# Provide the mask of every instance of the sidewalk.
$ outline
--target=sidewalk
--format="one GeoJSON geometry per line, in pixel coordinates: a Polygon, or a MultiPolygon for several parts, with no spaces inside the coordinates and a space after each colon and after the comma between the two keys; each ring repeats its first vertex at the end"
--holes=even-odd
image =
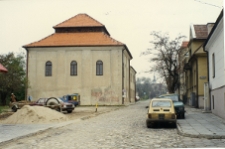
{"type": "Polygon", "coordinates": [[[177,122],[177,128],[178,134],[182,135],[183,136],[199,138],[218,139],[224,139],[225,137],[225,120],[211,113],[202,113],[203,109],[198,109],[186,106],[185,108],[186,112],[185,114],[186,118],[184,119],[178,119],[177,122]]]}

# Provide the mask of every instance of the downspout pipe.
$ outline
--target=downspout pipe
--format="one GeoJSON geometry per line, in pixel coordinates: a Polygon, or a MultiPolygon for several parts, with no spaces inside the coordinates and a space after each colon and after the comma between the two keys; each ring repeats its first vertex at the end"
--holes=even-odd
{"type": "Polygon", "coordinates": [[[196,66],[197,72],[196,70],[196,75],[195,80],[196,78],[195,82],[196,80],[196,87],[197,85],[196,90],[196,96],[197,94],[196,101],[196,108],[199,108],[199,100],[198,89],[199,85],[199,81],[198,77],[199,79],[198,74],[199,74],[198,71],[199,71],[198,66],[198,60],[196,57],[196,66]]]}
{"type": "Polygon", "coordinates": [[[29,96],[27,95],[28,93],[27,89],[28,91],[28,81],[29,83],[28,78],[28,70],[29,56],[29,50],[26,48],[25,47],[26,53],[26,79],[27,79],[25,93],[25,99],[29,99],[27,97],[29,96]]]}
{"type": "Polygon", "coordinates": [[[123,96],[124,92],[123,94],[124,86],[124,50],[126,49],[123,49],[122,52],[122,104],[124,104],[124,98],[123,96]]]}
{"type": "Polygon", "coordinates": [[[129,85],[128,83],[129,87],[129,101],[131,104],[131,93],[130,82],[131,84],[130,77],[130,59],[129,62],[129,85]]]}
{"type": "MultiPolygon", "coordinates": [[[[208,86],[209,84],[209,58],[208,54],[209,55],[207,50],[206,49],[206,44],[204,44],[203,49],[204,53],[205,51],[207,55],[207,66],[208,68],[207,72],[207,76],[208,86]]],[[[211,91],[210,86],[208,92],[209,90],[209,98],[208,96],[209,100],[208,98],[209,102],[209,107],[210,109],[208,110],[211,110],[211,91]]]]}

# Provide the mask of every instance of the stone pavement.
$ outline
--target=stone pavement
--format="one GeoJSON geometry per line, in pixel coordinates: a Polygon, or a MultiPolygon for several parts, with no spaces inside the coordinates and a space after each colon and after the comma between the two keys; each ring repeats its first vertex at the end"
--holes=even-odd
{"type": "Polygon", "coordinates": [[[43,124],[1,124],[0,122],[0,144],[3,144],[8,142],[26,137],[32,136],[32,135],[43,132],[47,130],[53,129],[66,126],[70,124],[72,124],[82,120],[86,119],[108,112],[119,109],[120,108],[125,106],[118,107],[116,106],[108,106],[110,107],[104,106],[100,106],[97,108],[97,112],[95,112],[96,108],[92,106],[84,107],[80,106],[82,107],[78,107],[75,109],[78,114],[78,116],[73,120],[68,121],[59,123],[43,124]],[[88,114],[83,114],[79,116],[79,113],[82,113],[80,112],[85,113],[85,112],[88,114]],[[94,112],[89,112],[92,111],[94,112]]]}
{"type": "Polygon", "coordinates": [[[203,109],[199,109],[193,108],[189,106],[186,106],[186,112],[185,114],[186,118],[184,119],[178,119],[177,122],[177,128],[178,134],[182,135],[183,136],[198,138],[218,139],[224,139],[225,137],[225,120],[211,113],[205,113],[204,114],[203,109]]]}
{"type": "MultiPolygon", "coordinates": [[[[182,136],[198,138],[221,139],[225,138],[225,121],[211,113],[202,113],[202,110],[189,107],[186,107],[186,119],[178,119],[177,124],[177,130],[178,134],[182,135],[182,136]]],[[[103,113],[110,112],[110,111],[120,109],[117,107],[113,108],[109,108],[106,107],[102,108],[98,108],[98,112],[95,114],[88,115],[72,120],[66,122],[50,124],[20,124],[12,125],[0,124],[0,145],[19,139],[34,135],[44,131],[62,127],[66,126],[70,124],[76,123],[85,119],[96,116],[103,113]]],[[[81,108],[83,111],[93,109],[93,107],[87,108],[81,108]]],[[[144,116],[145,118],[144,114],[142,120],[145,121],[144,116]]]]}

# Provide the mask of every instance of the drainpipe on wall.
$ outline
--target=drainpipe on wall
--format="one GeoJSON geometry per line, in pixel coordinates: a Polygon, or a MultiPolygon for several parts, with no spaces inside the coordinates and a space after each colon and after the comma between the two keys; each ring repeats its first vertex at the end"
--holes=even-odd
{"type": "Polygon", "coordinates": [[[123,56],[125,48],[124,50],[123,48],[122,53],[122,104],[124,104],[123,90],[124,88],[124,61],[123,63],[124,59],[123,56]]]}
{"type": "Polygon", "coordinates": [[[207,74],[208,75],[207,78],[208,84],[209,88],[208,86],[209,94],[209,98],[208,96],[209,104],[209,110],[211,110],[211,92],[209,84],[209,61],[208,50],[207,52],[204,45],[203,47],[203,51],[206,52],[207,56],[207,69],[208,67],[207,74]]]}
{"type": "Polygon", "coordinates": [[[25,47],[26,53],[27,51],[26,58],[26,75],[27,79],[25,93],[25,99],[29,99],[27,98],[28,94],[27,96],[28,90],[27,92],[28,88],[28,70],[29,56],[29,52],[25,47]]]}
{"type": "Polygon", "coordinates": [[[130,59],[129,61],[129,80],[128,78],[129,82],[129,102],[131,102],[131,92],[130,89],[131,91],[130,86],[130,82],[131,84],[130,77],[130,59]]]}
{"type": "Polygon", "coordinates": [[[196,90],[196,96],[197,94],[196,101],[196,108],[199,108],[199,102],[198,98],[199,100],[198,91],[199,84],[198,81],[199,81],[198,72],[199,71],[198,68],[198,60],[196,57],[196,70],[197,68],[196,75],[196,87],[197,85],[196,90]]]}

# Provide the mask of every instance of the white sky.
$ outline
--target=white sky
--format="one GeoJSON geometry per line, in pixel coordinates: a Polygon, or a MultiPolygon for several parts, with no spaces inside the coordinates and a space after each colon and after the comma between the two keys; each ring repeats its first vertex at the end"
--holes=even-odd
{"type": "Polygon", "coordinates": [[[113,38],[127,45],[133,57],[131,64],[137,72],[137,77],[145,76],[153,78],[153,74],[146,74],[141,72],[148,70],[151,64],[148,61],[146,57],[140,57],[140,53],[150,47],[150,43],[151,38],[150,33],[153,31],[160,31],[163,33],[168,33],[173,38],[180,34],[189,37],[189,30],[190,24],[205,24],[215,22],[221,11],[223,4],[223,0],[0,0],[0,54],[6,54],[9,52],[13,52],[17,53],[26,51],[22,47],[22,46],[39,40],[55,32],[52,27],[80,13],[85,13],[92,17],[101,23],[105,25],[112,38],[113,38]]]}

